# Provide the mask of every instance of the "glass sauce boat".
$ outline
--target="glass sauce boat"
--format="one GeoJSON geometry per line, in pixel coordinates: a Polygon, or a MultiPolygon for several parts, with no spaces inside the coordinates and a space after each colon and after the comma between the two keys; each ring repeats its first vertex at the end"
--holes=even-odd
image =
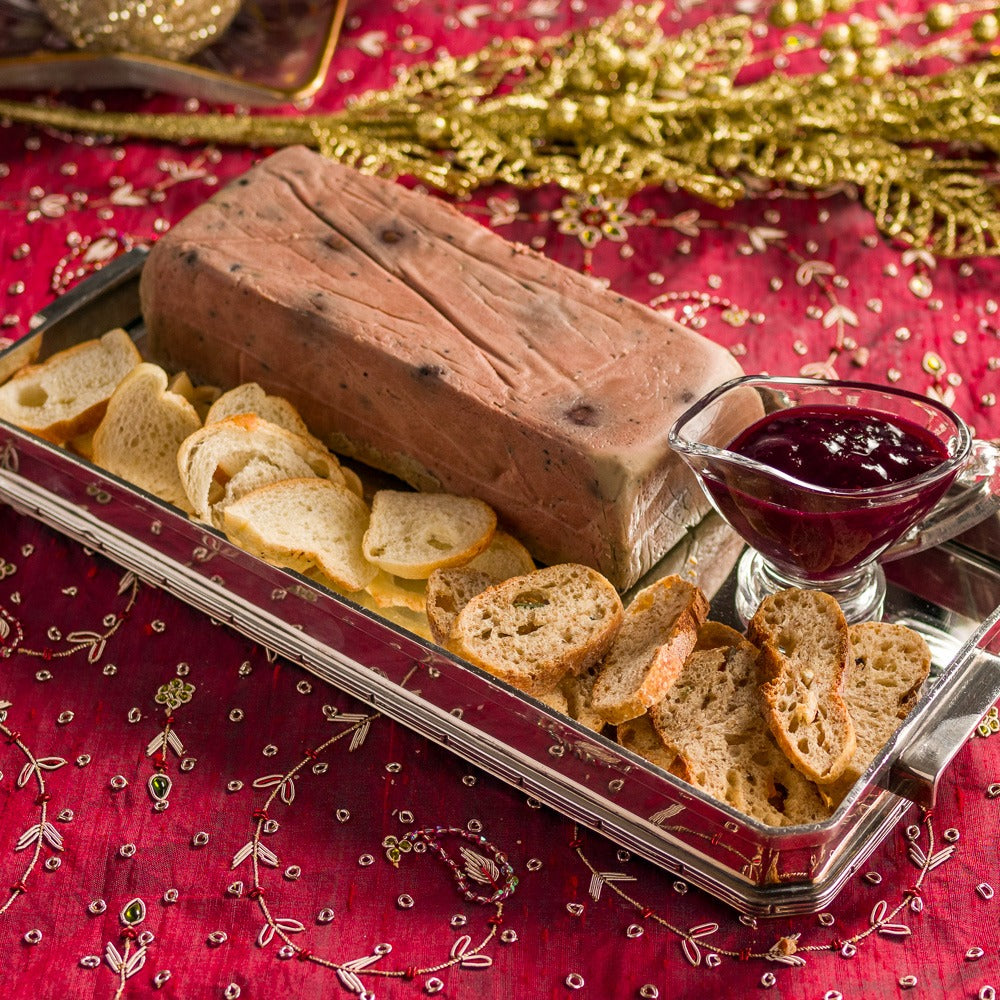
{"type": "Polygon", "coordinates": [[[895,544],[901,554],[936,544],[979,521],[999,507],[996,449],[986,442],[974,442],[970,428],[944,404],[908,391],[863,383],[748,375],[723,384],[690,407],[672,427],[668,440],[697,475],[713,506],[749,545],[737,569],[737,612],[747,622],[765,596],[790,586],[823,590],[837,598],[850,622],[880,618],[885,592],[885,577],[878,560],[895,544]],[[949,491],[960,475],[971,481],[966,489],[949,491]]]}

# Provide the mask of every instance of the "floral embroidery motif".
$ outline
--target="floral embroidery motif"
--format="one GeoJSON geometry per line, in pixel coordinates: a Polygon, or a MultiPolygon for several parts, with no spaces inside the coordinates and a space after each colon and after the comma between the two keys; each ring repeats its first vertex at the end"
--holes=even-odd
{"type": "MultiPolygon", "coordinates": [[[[85,650],[87,662],[97,663],[103,655],[108,641],[121,629],[137,599],[139,587],[137,578],[130,572],[126,572],[119,581],[118,596],[127,595],[125,608],[121,612],[105,614],[101,622],[101,629],[78,629],[65,634],[55,626],[49,626],[45,637],[52,642],[65,642],[65,648],[57,650],[48,645],[40,649],[29,648],[22,645],[24,637],[22,627],[16,619],[4,610],[0,608],[0,657],[7,658],[15,653],[48,661],[67,658],[85,650]]],[[[13,575],[18,568],[12,563],[0,559],[0,580],[13,575]]],[[[72,588],[64,592],[69,596],[75,596],[76,592],[72,588]]],[[[13,594],[11,600],[20,600],[13,594]]],[[[32,553],[24,552],[25,558],[32,553]]]]}
{"type": "MultiPolygon", "coordinates": [[[[847,939],[837,938],[827,943],[800,944],[801,932],[781,937],[765,950],[750,948],[736,949],[717,947],[707,954],[703,953],[704,939],[718,932],[719,925],[713,922],[700,924],[687,930],[676,926],[654,909],[628,894],[616,884],[636,880],[620,873],[599,872],[583,852],[583,842],[575,825],[569,845],[591,874],[591,896],[597,902],[601,891],[594,892],[595,881],[602,887],[606,885],[621,900],[638,911],[644,919],[656,923],[680,939],[681,951],[692,966],[718,966],[724,957],[744,961],[754,959],[796,967],[805,966],[807,953],[836,951],[844,958],[852,958],[863,941],[876,934],[891,937],[905,937],[912,933],[911,928],[900,920],[906,909],[918,914],[924,910],[923,887],[929,873],[950,859],[954,853],[959,833],[955,830],[944,831],[945,847],[935,849],[935,836],[930,813],[925,813],[921,824],[912,823],[903,830],[909,860],[920,871],[914,884],[903,891],[902,898],[892,908],[885,899],[876,902],[870,914],[867,927],[847,939]],[[924,833],[927,838],[926,850],[919,842],[924,833]]],[[[872,885],[879,885],[883,879],[877,873],[869,872],[864,879],[872,885]]],[[[830,913],[819,914],[820,926],[831,926],[834,922],[830,913]]],[[[754,917],[740,916],[740,922],[755,928],[757,923],[754,917]]],[[[675,891],[687,891],[687,884],[679,881],[674,884],[675,891]]],[[[762,985],[774,985],[769,974],[765,972],[762,985]]],[[[583,906],[570,903],[578,908],[570,911],[582,915],[583,906]]]]}
{"type": "Polygon", "coordinates": [[[975,735],[986,738],[996,734],[1000,731],[1000,712],[995,704],[986,714],[979,723],[975,731],[975,735]]]}
{"type": "MultiPolygon", "coordinates": [[[[170,806],[168,798],[174,783],[167,773],[167,749],[181,759],[180,767],[181,771],[190,770],[194,763],[194,758],[186,757],[184,744],[173,728],[175,720],[172,714],[179,707],[190,702],[196,686],[177,676],[158,688],[154,701],[165,706],[166,717],[163,729],[147,744],[146,755],[152,759],[155,772],[147,781],[147,789],[153,801],[155,812],[162,812],[170,806]]],[[[179,666],[178,670],[187,668],[186,664],[179,666]]],[[[137,713],[137,718],[141,718],[141,714],[137,713]]]]}
{"type": "Polygon", "coordinates": [[[147,940],[152,940],[152,935],[140,934],[136,929],[146,918],[146,906],[141,898],[136,897],[125,904],[119,914],[119,918],[123,926],[120,936],[123,946],[120,952],[113,941],[106,944],[104,956],[108,967],[121,978],[119,987],[115,995],[115,1000],[122,996],[127,980],[139,972],[145,964],[147,949],[147,940]],[[138,945],[133,952],[133,943],[137,940],[138,945]]]}
{"type": "MultiPolygon", "coordinates": [[[[63,836],[49,819],[49,802],[51,797],[47,789],[43,772],[57,770],[67,763],[65,758],[54,756],[36,757],[22,740],[19,733],[10,729],[6,724],[8,710],[13,703],[0,699],[0,732],[6,739],[6,743],[16,747],[26,759],[17,779],[16,788],[21,790],[33,779],[37,791],[35,802],[39,809],[37,821],[21,833],[14,848],[14,853],[33,849],[27,864],[16,882],[9,887],[9,896],[0,906],[0,915],[7,911],[16,899],[27,891],[27,879],[39,864],[43,847],[47,847],[56,852],[62,852],[64,848],[63,836]]],[[[59,867],[59,858],[51,858],[44,865],[49,871],[59,867]]]]}
{"type": "Polygon", "coordinates": [[[196,686],[186,682],[179,678],[175,678],[159,688],[154,699],[158,704],[165,705],[168,711],[172,711],[191,701],[196,686]]]}
{"type": "MultiPolygon", "coordinates": [[[[392,969],[375,966],[392,950],[390,945],[376,945],[371,954],[343,961],[334,961],[316,954],[291,938],[306,931],[304,922],[289,916],[277,916],[262,881],[263,870],[280,868],[280,856],[263,842],[263,836],[276,834],[280,826],[270,812],[277,800],[290,807],[295,802],[294,781],[309,765],[318,774],[316,760],[335,743],[348,739],[348,753],[358,749],[377,715],[342,713],[324,706],[324,718],[344,726],[315,749],[309,749],[286,773],[265,775],[252,782],[254,787],[271,789],[266,800],[253,814],[254,836],[237,850],[231,860],[231,870],[249,863],[252,883],[246,895],[257,903],[265,920],[255,942],[263,949],[277,939],[282,942],[277,952],[278,958],[308,961],[334,971],[341,985],[350,992],[367,996],[362,975],[410,980],[451,967],[482,970],[491,966],[493,959],[483,951],[498,936],[505,941],[517,940],[513,932],[502,931],[504,903],[516,887],[518,881],[505,855],[479,833],[456,827],[431,827],[412,831],[400,837],[388,836],[382,841],[387,857],[395,866],[403,855],[432,853],[450,869],[459,892],[468,901],[494,907],[494,913],[487,922],[489,929],[478,945],[469,935],[461,935],[452,945],[448,958],[425,968],[412,967],[392,969]],[[445,850],[442,841],[447,837],[459,838],[460,863],[445,850]]],[[[244,896],[243,880],[231,883],[226,892],[233,897],[244,896]]],[[[438,992],[440,980],[433,976],[423,982],[426,993],[438,992]]],[[[285,880],[296,881],[302,870],[296,865],[284,869],[285,880]]],[[[405,892],[396,899],[401,910],[413,906],[413,898],[405,892]]],[[[374,862],[374,856],[366,853],[358,862],[365,867],[374,862]]],[[[332,910],[324,909],[318,922],[324,923],[332,919],[332,910]]]]}
{"type": "Polygon", "coordinates": [[[626,199],[612,200],[597,194],[591,194],[582,197],[566,196],[562,198],[562,206],[551,213],[551,217],[558,221],[558,230],[564,234],[576,236],[585,247],[593,247],[604,238],[619,243],[628,239],[627,227],[637,222],[637,217],[629,211],[626,199]]]}

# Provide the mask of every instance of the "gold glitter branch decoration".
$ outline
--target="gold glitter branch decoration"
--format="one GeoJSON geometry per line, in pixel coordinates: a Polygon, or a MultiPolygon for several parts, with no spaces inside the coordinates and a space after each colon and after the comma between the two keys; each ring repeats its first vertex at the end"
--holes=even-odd
{"type": "Polygon", "coordinates": [[[392,88],[352,98],[340,112],[309,115],[138,114],[88,111],[0,101],[0,114],[15,120],[58,128],[172,141],[184,140],[271,147],[302,143],[366,172],[412,177],[455,195],[501,181],[524,189],[554,184],[575,192],[600,192],[621,198],[649,186],[677,187],[725,208],[771,184],[816,190],[854,184],[883,234],[942,256],[1000,255],[1000,201],[994,167],[1000,144],[1000,62],[991,58],[934,76],[893,74],[872,78],[837,79],[830,73],[790,76],[775,72],[747,85],[736,81],[751,54],[750,21],[742,17],[714,19],[670,37],[658,25],[662,4],[624,9],[592,28],[542,40],[503,39],[467,57],[446,57],[408,69],[392,88]],[[961,149],[961,159],[944,154],[961,149]]]}

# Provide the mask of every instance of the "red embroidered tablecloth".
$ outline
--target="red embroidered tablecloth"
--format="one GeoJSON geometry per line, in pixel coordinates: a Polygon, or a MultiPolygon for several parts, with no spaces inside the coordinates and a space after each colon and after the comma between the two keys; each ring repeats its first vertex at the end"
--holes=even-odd
{"type": "MultiPolygon", "coordinates": [[[[1000,754],[995,711],[951,765],[932,818],[912,811],[824,914],[755,923],[494,780],[102,559],[11,510],[0,510],[0,996],[322,997],[366,990],[373,996],[633,998],[768,995],[807,997],[992,997],[1000,982],[1000,922],[993,890],[999,879],[1000,754]],[[505,854],[519,883],[500,909],[463,899],[453,876],[463,846],[494,862],[505,854]],[[426,827],[447,854],[408,852],[390,866],[382,841],[426,827]]],[[[817,196],[775,191],[725,212],[671,191],[653,190],[623,201],[503,188],[479,193],[460,207],[486,224],[679,319],[729,347],[748,371],[827,373],[905,385],[948,401],[986,438],[1000,435],[1000,336],[996,261],[953,262],[888,244],[847,188],[817,196]]],[[[0,128],[0,324],[7,339],[27,333],[31,314],[124,250],[154,239],[260,154],[244,150],[109,140],[8,124],[0,128]]],[[[512,0],[498,5],[400,0],[353,5],[319,107],[338,108],[346,95],[390,84],[393,64],[478,48],[495,34],[535,36],[581,26],[613,8],[600,0],[512,0]]],[[[735,8],[765,25],[766,7],[754,0],[725,4],[686,0],[668,8],[662,23],[680,25],[735,8]]],[[[181,109],[183,100],[132,93],[84,96],[123,108],[181,109]]],[[[900,6],[857,5],[872,17],[898,16],[900,6]]]]}

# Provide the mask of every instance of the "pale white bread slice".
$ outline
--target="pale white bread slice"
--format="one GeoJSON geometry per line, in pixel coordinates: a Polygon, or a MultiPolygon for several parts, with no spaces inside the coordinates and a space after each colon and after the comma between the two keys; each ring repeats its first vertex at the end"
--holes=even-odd
{"type": "Polygon", "coordinates": [[[684,661],[696,643],[698,626],[708,615],[708,602],[699,588],[675,575],[657,581],[638,593],[626,609],[622,626],[600,668],[592,693],[592,706],[607,722],[617,725],[641,715],[664,695],[681,671],[684,661]]]}
{"type": "Polygon", "coordinates": [[[301,436],[312,437],[307,426],[293,405],[281,396],[270,395],[256,382],[242,384],[220,395],[208,410],[205,420],[205,424],[214,423],[229,417],[241,414],[254,414],[271,423],[301,436]]]}
{"type": "Polygon", "coordinates": [[[221,395],[221,389],[213,385],[195,385],[186,371],[181,371],[172,376],[168,385],[169,390],[183,396],[194,406],[203,424],[212,405],[221,395]]]}
{"type": "Polygon", "coordinates": [[[93,460],[93,439],[96,428],[94,428],[71,438],[65,442],[65,447],[71,451],[89,460],[93,460]]]}
{"type": "Polygon", "coordinates": [[[843,692],[852,658],[848,626],[836,599],[820,591],[789,589],[765,598],[748,625],[747,638],[761,649],[759,668],[764,715],[770,729],[785,755],[806,777],[821,784],[830,784],[840,778],[856,749],[854,725],[843,692]]]}
{"type": "Polygon", "coordinates": [[[465,563],[487,548],[496,528],[496,515],[491,507],[477,499],[444,493],[422,493],[380,489],[373,498],[371,520],[364,542],[365,557],[385,571],[409,579],[426,579],[433,570],[465,563]]]}
{"type": "Polygon", "coordinates": [[[527,574],[536,569],[536,565],[527,549],[518,539],[501,529],[496,529],[488,546],[463,565],[467,568],[487,573],[497,582],[512,577],[527,574]]]}
{"type": "Polygon", "coordinates": [[[125,375],[109,399],[104,417],[94,433],[91,456],[96,464],[133,484],[190,513],[192,508],[180,479],[176,458],[181,443],[201,427],[201,421],[193,405],[182,396],[168,390],[168,376],[159,366],[142,361],[125,375]]]}
{"type": "MultiPolygon", "coordinates": [[[[354,470],[347,466],[340,464],[340,472],[345,485],[360,498],[364,498],[364,489],[362,481],[360,477],[354,470]]],[[[312,440],[318,440],[313,438],[312,440]]]]}
{"type": "Polygon", "coordinates": [[[362,540],[368,521],[368,507],[346,486],[323,479],[311,477],[284,480],[257,488],[226,506],[223,515],[223,528],[234,542],[269,561],[300,570],[315,566],[340,586],[351,592],[363,589],[377,571],[363,556],[362,540]]]}
{"type": "Polygon", "coordinates": [[[670,770],[691,784],[750,817],[770,825],[796,825],[820,821],[830,814],[816,786],[799,773],[781,752],[760,717],[757,666],[758,650],[734,631],[710,621],[699,629],[699,642],[685,662],[679,677],[663,698],[648,714],[667,755],[678,758],[670,770]]]}
{"type": "Polygon", "coordinates": [[[254,483],[259,488],[268,464],[274,468],[273,481],[306,476],[305,467],[315,476],[342,485],[347,485],[338,460],[333,454],[309,440],[251,414],[243,414],[226,418],[199,429],[183,442],[176,456],[180,477],[195,514],[204,521],[220,525],[224,507],[233,498],[225,496],[225,484],[236,477],[252,460],[261,459],[253,468],[254,483]]]}
{"type": "Polygon", "coordinates": [[[366,589],[379,608],[394,607],[403,607],[419,613],[425,613],[427,602],[427,587],[428,581],[420,579],[407,579],[395,576],[379,569],[371,581],[366,585],[366,589]]]}
{"type": "Polygon", "coordinates": [[[542,694],[553,689],[566,673],[582,673],[604,656],[621,624],[623,609],[618,593],[605,577],[586,565],[566,563],[548,567],[501,582],[473,597],[456,617],[449,639],[449,647],[465,659],[530,694],[542,694]]]}
{"type": "Polygon", "coordinates": [[[404,629],[428,641],[432,638],[425,615],[407,608],[395,606],[379,607],[367,590],[350,591],[336,583],[315,566],[304,572],[304,575],[344,598],[404,629]]]}
{"type": "Polygon", "coordinates": [[[0,417],[53,443],[60,444],[94,429],[103,417],[110,396],[119,383],[142,359],[134,343],[123,329],[114,329],[98,338],[81,343],[53,355],[44,362],[26,366],[0,387],[0,417]]]}
{"type": "Polygon", "coordinates": [[[285,479],[308,478],[314,475],[312,468],[306,460],[295,455],[285,455],[279,463],[264,456],[254,456],[230,478],[226,480],[224,487],[216,481],[213,485],[210,499],[220,513],[231,503],[254,490],[285,479]]]}
{"type": "MultiPolygon", "coordinates": [[[[250,414],[306,439],[317,451],[327,451],[326,446],[310,432],[305,422],[292,404],[281,396],[267,394],[259,384],[251,382],[242,384],[222,394],[216,389],[204,416],[204,424],[217,423],[230,417],[245,414],[250,414]]],[[[364,496],[361,480],[353,470],[341,465],[341,473],[345,482],[359,497],[364,496]]],[[[193,387],[192,393],[197,396],[205,387],[193,387]]]]}
{"type": "Polygon", "coordinates": [[[895,623],[868,622],[851,625],[849,629],[853,658],[844,689],[844,696],[854,724],[857,744],[855,752],[839,780],[823,789],[831,802],[839,802],[885,745],[916,703],[930,670],[932,660],[930,651],[923,637],[908,627],[895,623]]]}
{"type": "Polygon", "coordinates": [[[499,582],[489,573],[471,568],[468,564],[463,566],[434,570],[429,576],[426,585],[426,612],[432,636],[439,645],[447,645],[453,625],[460,612],[472,598],[499,582]]]}

